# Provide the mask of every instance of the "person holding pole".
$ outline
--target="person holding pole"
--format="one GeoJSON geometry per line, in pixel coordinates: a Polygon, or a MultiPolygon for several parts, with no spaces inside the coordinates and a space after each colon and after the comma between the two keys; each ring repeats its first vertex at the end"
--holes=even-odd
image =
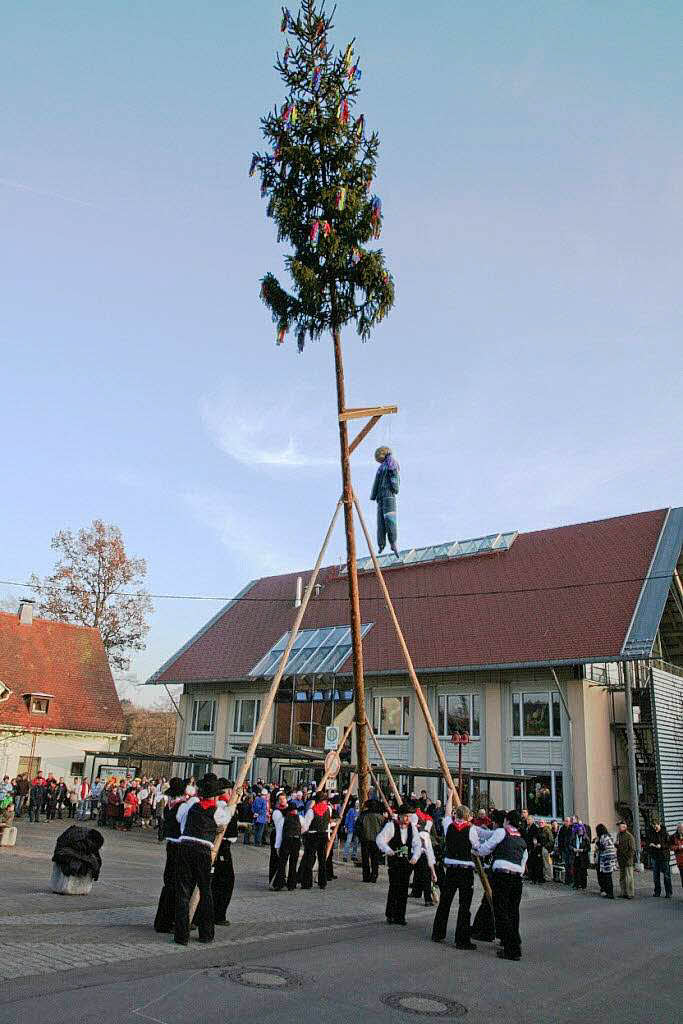
{"type": "Polygon", "coordinates": [[[297,866],[301,843],[302,826],[296,802],[290,800],[285,809],[276,811],[273,816],[275,823],[275,813],[283,815],[280,840],[278,866],[275,878],[272,885],[273,891],[281,891],[286,884],[289,891],[295,890],[297,882],[297,866]]]}
{"type": "Polygon", "coordinates": [[[328,830],[331,816],[326,791],[322,790],[315,795],[314,802],[305,815],[302,822],[302,833],[304,833],[304,854],[300,870],[301,874],[301,889],[311,889],[313,885],[313,869],[316,859],[318,863],[318,885],[319,889],[325,889],[327,884],[327,852],[328,830]]]}
{"type": "Polygon", "coordinates": [[[519,929],[519,910],[523,886],[523,876],[528,856],[527,846],[519,831],[520,816],[517,811],[512,810],[507,813],[504,827],[495,830],[489,839],[480,844],[478,852],[481,857],[493,853],[492,875],[493,909],[497,931],[504,947],[496,952],[499,958],[516,961],[521,960],[521,939],[519,929]]]}
{"type": "Polygon", "coordinates": [[[432,941],[443,942],[446,936],[450,909],[455,894],[459,891],[459,903],[455,937],[455,949],[471,951],[476,949],[476,945],[471,942],[470,933],[471,929],[470,912],[474,886],[474,863],[471,852],[479,850],[479,836],[477,827],[471,824],[472,812],[462,804],[456,808],[455,815],[444,817],[445,839],[445,855],[444,859],[445,879],[433,925],[432,941]]]}
{"type": "MultiPolygon", "coordinates": [[[[214,910],[214,923],[222,927],[230,924],[226,917],[228,907],[234,890],[235,876],[232,858],[232,845],[236,843],[238,835],[237,816],[235,812],[226,827],[215,858],[211,882],[211,887],[214,910]]],[[[225,804],[229,803],[232,791],[227,778],[222,778],[218,780],[221,793],[219,800],[225,804]]]]}
{"type": "Polygon", "coordinates": [[[377,837],[376,844],[380,851],[386,855],[389,879],[389,889],[385,913],[388,924],[406,925],[406,910],[410,875],[422,852],[422,846],[418,831],[409,821],[413,812],[409,805],[404,804],[399,808],[397,820],[389,820],[377,837]]]}
{"type": "Polygon", "coordinates": [[[377,837],[384,826],[384,818],[379,801],[369,798],[365,803],[356,823],[356,833],[360,839],[362,874],[362,882],[376,883],[378,877],[380,852],[376,842],[377,837]]]}
{"type": "Polygon", "coordinates": [[[213,846],[219,831],[227,828],[236,808],[216,799],[221,791],[216,775],[210,772],[200,780],[197,795],[182,803],[177,813],[181,833],[178,845],[176,873],[176,897],[174,931],[174,941],[178,944],[187,945],[189,941],[190,925],[190,903],[196,886],[199,891],[199,901],[196,913],[200,942],[207,943],[214,940],[214,911],[211,884],[211,874],[213,858],[213,846]]]}

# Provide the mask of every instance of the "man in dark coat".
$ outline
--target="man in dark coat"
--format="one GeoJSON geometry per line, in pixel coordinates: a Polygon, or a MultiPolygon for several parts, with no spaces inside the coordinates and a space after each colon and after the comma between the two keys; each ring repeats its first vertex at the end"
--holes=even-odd
{"type": "Polygon", "coordinates": [[[391,548],[395,555],[399,557],[397,546],[397,509],[396,496],[399,492],[400,482],[400,469],[389,448],[380,446],[375,453],[375,459],[380,464],[376,474],[370,498],[377,502],[377,537],[378,553],[382,552],[388,539],[391,548]]]}

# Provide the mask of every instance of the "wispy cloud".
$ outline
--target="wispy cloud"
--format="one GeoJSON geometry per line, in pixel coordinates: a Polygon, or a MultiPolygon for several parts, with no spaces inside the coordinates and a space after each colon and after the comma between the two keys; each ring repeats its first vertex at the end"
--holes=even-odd
{"type": "Polygon", "coordinates": [[[269,467],[288,470],[333,468],[338,464],[335,447],[334,423],[329,414],[325,415],[314,388],[301,385],[289,388],[285,395],[268,395],[251,393],[226,384],[220,393],[204,398],[200,406],[202,419],[206,428],[220,449],[232,458],[246,466],[269,467]]]}
{"type": "Polygon", "coordinates": [[[225,496],[218,493],[191,491],[182,494],[182,498],[198,521],[216,533],[226,548],[239,559],[246,573],[273,573],[285,571],[282,547],[269,542],[268,538],[272,533],[272,523],[261,522],[252,505],[243,501],[238,506],[225,496]]]}
{"type": "Polygon", "coordinates": [[[19,191],[26,192],[46,198],[52,198],[69,203],[91,208],[97,208],[95,204],[91,202],[82,200],[78,198],[47,190],[40,189],[26,184],[2,178],[0,178],[0,186],[13,189],[19,191]]]}

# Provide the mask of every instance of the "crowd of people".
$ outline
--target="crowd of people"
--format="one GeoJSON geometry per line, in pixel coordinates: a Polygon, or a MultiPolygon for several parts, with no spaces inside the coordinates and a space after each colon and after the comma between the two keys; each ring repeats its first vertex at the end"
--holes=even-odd
{"type": "MultiPolygon", "coordinates": [[[[412,897],[430,906],[438,903],[431,938],[438,943],[445,939],[450,908],[457,893],[456,949],[475,950],[473,939],[501,942],[500,957],[520,960],[519,910],[523,881],[538,885],[556,880],[576,890],[587,890],[589,866],[595,866],[601,896],[615,899],[613,875],[619,870],[620,897],[633,899],[636,842],[625,821],[619,822],[615,838],[602,823],[594,831],[576,815],[560,822],[533,817],[528,811],[481,809],[475,816],[465,807],[430,800],[425,790],[389,804],[382,793],[373,791],[362,808],[353,795],[317,790],[315,781],[298,789],[258,780],[255,785],[245,784],[233,802],[231,782],[210,773],[201,779],[131,778],[75,778],[70,781],[40,772],[34,778],[5,776],[0,787],[0,815],[21,817],[27,813],[30,823],[58,818],[96,819],[98,824],[127,831],[135,827],[156,829],[159,841],[166,841],[166,865],[155,925],[159,932],[173,932],[176,943],[187,944],[192,925],[198,926],[200,942],[212,942],[215,926],[229,924],[226,916],[235,883],[232,849],[241,834],[244,845],[270,846],[268,885],[275,892],[297,889],[325,888],[335,877],[331,838],[337,839],[340,858],[362,869],[362,882],[376,884],[381,864],[386,864],[390,884],[385,914],[389,924],[405,925],[407,901],[412,897]],[[477,871],[487,893],[472,923],[470,910],[477,871]],[[199,893],[198,907],[190,906],[195,888],[199,893]]],[[[654,896],[672,897],[671,858],[673,854],[683,882],[683,822],[672,836],[655,820],[643,836],[641,856],[653,872],[654,896]]]]}

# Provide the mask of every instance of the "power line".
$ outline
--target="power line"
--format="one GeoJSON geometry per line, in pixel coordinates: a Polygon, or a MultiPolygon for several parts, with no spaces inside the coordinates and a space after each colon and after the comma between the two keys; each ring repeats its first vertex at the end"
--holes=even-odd
{"type": "MultiPolygon", "coordinates": [[[[534,587],[527,587],[487,590],[415,594],[411,595],[392,595],[392,601],[410,601],[514,595],[581,589],[592,587],[612,586],[671,578],[671,572],[615,579],[591,580],[580,582],[534,587]]],[[[237,604],[235,603],[294,604],[294,597],[270,597],[191,595],[121,591],[115,596],[132,597],[146,597],[156,600],[204,601],[237,604]]],[[[34,590],[47,593],[69,593],[67,588],[0,579],[0,585],[10,586],[34,590]]],[[[315,602],[348,603],[348,595],[333,598],[320,595],[314,598],[315,602]]],[[[361,595],[361,601],[384,601],[383,595],[361,595]]]]}

